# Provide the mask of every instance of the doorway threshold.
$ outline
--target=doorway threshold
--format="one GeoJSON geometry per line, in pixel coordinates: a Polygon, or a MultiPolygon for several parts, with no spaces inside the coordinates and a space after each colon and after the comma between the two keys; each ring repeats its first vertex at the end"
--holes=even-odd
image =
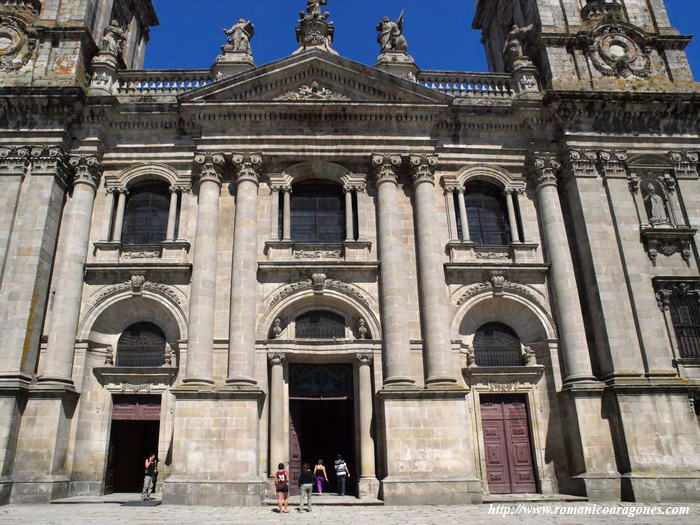
{"type": "Polygon", "coordinates": [[[484,494],[482,498],[482,503],[486,504],[501,503],[522,503],[545,502],[588,502],[587,497],[564,494],[484,494]]]}
{"type": "MultiPolygon", "coordinates": [[[[353,496],[338,496],[334,494],[325,494],[321,495],[313,494],[311,500],[312,509],[315,506],[380,506],[384,505],[384,501],[377,499],[360,499],[353,496]]],[[[298,506],[300,503],[300,496],[289,496],[289,506],[298,506]]],[[[271,506],[277,506],[277,498],[267,498],[264,504],[271,506]]]]}
{"type": "Polygon", "coordinates": [[[117,493],[108,495],[94,496],[87,495],[85,496],[76,496],[52,500],[50,504],[111,504],[127,506],[138,506],[151,507],[161,505],[161,498],[160,494],[153,494],[153,501],[141,501],[141,493],[117,493]]]}

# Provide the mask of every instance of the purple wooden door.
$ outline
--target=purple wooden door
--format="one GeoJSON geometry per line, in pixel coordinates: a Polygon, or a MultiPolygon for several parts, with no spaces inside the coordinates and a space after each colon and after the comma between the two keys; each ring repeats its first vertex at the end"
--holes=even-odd
{"type": "Polygon", "coordinates": [[[536,486],[532,458],[526,405],[523,398],[511,396],[482,396],[481,409],[488,483],[490,492],[494,494],[509,493],[536,493],[536,486]]]}
{"type": "Polygon", "coordinates": [[[288,466],[288,471],[290,475],[290,495],[300,495],[300,490],[296,481],[301,472],[301,448],[299,438],[299,433],[301,429],[299,428],[300,420],[298,413],[300,409],[299,402],[290,402],[290,409],[289,434],[289,453],[290,463],[288,466]]]}

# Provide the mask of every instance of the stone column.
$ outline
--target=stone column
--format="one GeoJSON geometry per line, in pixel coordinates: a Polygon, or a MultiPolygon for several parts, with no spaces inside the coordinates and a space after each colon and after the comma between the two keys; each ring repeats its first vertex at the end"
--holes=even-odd
{"type": "Polygon", "coordinates": [[[359,423],[360,455],[360,483],[362,483],[362,479],[376,479],[374,441],[372,434],[373,400],[373,393],[371,371],[371,364],[373,357],[371,353],[365,354],[357,354],[356,356],[359,363],[358,368],[358,377],[359,383],[358,387],[359,401],[359,423]]]}
{"type": "Polygon", "coordinates": [[[270,231],[270,239],[274,241],[280,241],[279,220],[279,197],[280,187],[275,185],[270,187],[271,192],[270,196],[271,200],[270,219],[271,226],[270,231]]]}
{"type": "Polygon", "coordinates": [[[383,338],[382,345],[383,351],[384,387],[410,387],[416,382],[411,376],[411,362],[409,332],[404,320],[405,316],[405,308],[403,269],[406,261],[401,233],[401,220],[398,199],[398,170],[402,161],[400,156],[392,154],[387,155],[375,154],[371,160],[377,179],[377,208],[378,253],[380,264],[379,275],[380,309],[382,318],[383,338]]]}
{"type": "Polygon", "coordinates": [[[175,186],[170,186],[170,203],[167,227],[166,240],[169,241],[176,241],[176,236],[175,234],[176,230],[176,222],[177,216],[178,196],[181,189],[175,186]]]}
{"type": "Polygon", "coordinates": [[[562,165],[552,154],[544,153],[534,155],[533,162],[532,181],[536,185],[538,201],[543,229],[545,245],[550,265],[550,273],[560,337],[563,349],[562,356],[565,383],[586,380],[594,380],[591,365],[575,274],[557,188],[557,175],[562,165]]]}
{"type": "Polygon", "coordinates": [[[459,191],[457,187],[451,186],[449,187],[445,187],[445,197],[448,214],[448,224],[450,236],[449,237],[451,242],[460,240],[457,228],[457,212],[455,208],[454,198],[455,192],[459,191]]]}
{"type": "Polygon", "coordinates": [[[236,205],[232,267],[229,336],[229,356],[227,384],[240,387],[254,387],[258,384],[255,375],[255,337],[256,315],[257,265],[257,204],[259,179],[263,161],[262,155],[258,153],[233,154],[232,160],[237,172],[236,205]]]}
{"type": "Polygon", "coordinates": [[[215,383],[212,379],[212,355],[213,351],[218,239],[219,203],[222,177],[225,161],[223,153],[195,154],[194,162],[199,169],[199,189],[197,219],[194,248],[189,319],[189,335],[185,383],[209,385],[215,383]]]}
{"type": "Polygon", "coordinates": [[[273,476],[277,469],[278,464],[286,461],[285,446],[285,429],[287,422],[285,415],[284,380],[284,368],[285,354],[270,354],[268,358],[270,365],[270,413],[269,418],[270,442],[269,475],[273,476]]]}
{"type": "Polygon", "coordinates": [[[291,240],[291,201],[292,185],[282,187],[283,195],[283,240],[287,241],[291,240]]]}
{"type": "Polygon", "coordinates": [[[511,232],[511,243],[517,243],[522,242],[522,239],[520,239],[518,228],[514,202],[515,194],[515,190],[511,189],[507,189],[504,193],[507,203],[508,214],[509,220],[509,225],[511,232]]]}
{"type": "Polygon", "coordinates": [[[522,236],[521,242],[526,243],[529,241],[528,234],[526,227],[526,221],[523,216],[523,212],[522,208],[520,204],[520,195],[525,194],[525,188],[519,188],[514,190],[513,194],[513,198],[518,207],[520,211],[522,236]]]}
{"type": "Polygon", "coordinates": [[[346,236],[345,241],[350,242],[354,241],[354,228],[353,205],[353,197],[354,187],[346,185],[344,188],[345,198],[345,208],[346,230],[346,236]]]}
{"type": "Polygon", "coordinates": [[[72,384],[72,378],[75,344],[81,308],[83,287],[84,267],[87,256],[94,201],[97,187],[102,168],[98,158],[94,156],[71,156],[68,163],[75,171],[74,183],[72,195],[66,206],[62,226],[62,240],[61,253],[54,271],[55,295],[50,325],[48,331],[48,342],[43,373],[39,380],[43,382],[55,382],[72,384]]]}
{"type": "Polygon", "coordinates": [[[421,324],[426,375],[426,386],[456,384],[455,371],[450,358],[449,312],[447,292],[440,247],[438,242],[439,236],[434,228],[436,211],[435,194],[435,170],[440,163],[436,155],[410,155],[409,164],[414,185],[414,216],[419,284],[419,297],[421,316],[421,324]]]}
{"type": "Polygon", "coordinates": [[[119,193],[114,228],[112,239],[115,242],[121,242],[124,218],[126,199],[128,192],[127,188],[120,188],[117,190],[119,193]]]}
{"type": "Polygon", "coordinates": [[[111,236],[112,228],[112,219],[114,208],[115,199],[114,198],[114,193],[116,192],[116,188],[106,188],[106,200],[105,207],[107,211],[105,225],[102,238],[106,243],[112,240],[111,236]]]}
{"type": "Polygon", "coordinates": [[[471,242],[469,229],[468,218],[465,200],[464,191],[458,189],[457,193],[458,199],[458,203],[460,218],[462,233],[462,241],[467,242],[471,242]]]}

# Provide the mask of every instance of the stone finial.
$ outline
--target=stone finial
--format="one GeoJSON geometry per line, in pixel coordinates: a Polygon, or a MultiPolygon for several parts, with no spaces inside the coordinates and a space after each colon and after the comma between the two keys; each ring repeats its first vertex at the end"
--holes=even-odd
{"type": "Polygon", "coordinates": [[[234,153],[231,158],[233,165],[236,170],[237,180],[239,182],[244,180],[248,180],[256,183],[259,183],[261,172],[260,171],[263,165],[263,155],[260,153],[234,153]]]}
{"type": "Polygon", "coordinates": [[[378,184],[385,182],[389,182],[398,183],[398,170],[403,160],[399,154],[373,154],[371,160],[372,167],[376,174],[378,184]]]}
{"type": "Polygon", "coordinates": [[[300,46],[293,54],[294,55],[312,49],[319,49],[336,55],[338,54],[332,47],[335,29],[333,22],[328,21],[330,14],[321,12],[321,7],[327,5],[328,0],[307,0],[307,7],[306,12],[300,12],[300,22],[296,29],[296,36],[300,46]]]}
{"type": "Polygon", "coordinates": [[[230,28],[222,30],[228,37],[227,43],[222,48],[222,54],[218,56],[215,63],[212,67],[213,76],[217,80],[234,75],[240,72],[254,67],[254,63],[251,44],[250,43],[255,33],[254,25],[249,21],[243,18],[239,18],[239,20],[230,28]]]}
{"type": "Polygon", "coordinates": [[[199,177],[200,183],[207,181],[211,181],[220,185],[221,184],[225,163],[225,156],[221,153],[200,153],[195,154],[194,161],[195,165],[199,170],[199,177]]]}
{"type": "Polygon", "coordinates": [[[439,164],[439,158],[435,155],[422,154],[420,155],[410,155],[408,160],[410,171],[415,185],[416,184],[427,182],[434,184],[435,182],[435,171],[439,164]]]}
{"type": "Polygon", "coordinates": [[[549,152],[535,152],[531,155],[530,162],[530,177],[536,187],[547,185],[557,185],[557,177],[562,166],[556,154],[549,152]]]}
{"type": "Polygon", "coordinates": [[[71,155],[69,158],[69,164],[74,171],[74,176],[73,181],[74,185],[81,184],[87,184],[95,188],[96,188],[103,170],[99,157],[92,155],[71,155]]]}

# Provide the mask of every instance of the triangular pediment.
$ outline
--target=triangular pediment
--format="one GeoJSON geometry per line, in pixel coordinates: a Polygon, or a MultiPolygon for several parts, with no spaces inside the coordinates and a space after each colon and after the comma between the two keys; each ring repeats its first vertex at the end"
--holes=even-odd
{"type": "Polygon", "coordinates": [[[254,68],[180,95],[179,100],[184,103],[274,102],[307,104],[312,103],[361,103],[448,104],[452,97],[389,73],[357,62],[322,51],[314,50],[254,68]]]}

